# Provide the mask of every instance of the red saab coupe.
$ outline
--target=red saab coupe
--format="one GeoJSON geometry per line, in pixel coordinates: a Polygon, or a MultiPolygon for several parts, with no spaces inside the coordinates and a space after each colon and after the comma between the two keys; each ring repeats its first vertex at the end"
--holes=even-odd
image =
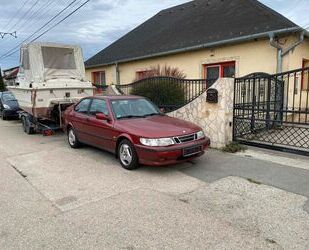
{"type": "Polygon", "coordinates": [[[189,122],[170,117],[164,114],[151,102],[143,97],[133,96],[103,96],[101,97],[91,97],[82,99],[79,103],[70,107],[66,110],[64,115],[65,121],[65,128],[67,132],[69,145],[73,148],[77,148],[82,143],[97,147],[113,153],[117,156],[121,164],[124,168],[129,170],[136,169],[140,164],[156,166],[169,165],[189,160],[196,157],[203,155],[205,150],[210,146],[210,140],[204,134],[203,130],[199,127],[189,122]]]}

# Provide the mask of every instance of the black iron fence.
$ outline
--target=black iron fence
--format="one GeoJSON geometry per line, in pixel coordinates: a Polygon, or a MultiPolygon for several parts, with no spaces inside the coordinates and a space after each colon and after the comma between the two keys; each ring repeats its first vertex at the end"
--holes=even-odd
{"type": "Polygon", "coordinates": [[[117,85],[119,92],[125,95],[137,95],[146,97],[156,104],[159,108],[163,108],[166,112],[170,112],[178,109],[189,103],[206,91],[209,85],[210,80],[202,79],[191,80],[187,79],[180,79],[169,77],[154,77],[152,78],[143,79],[141,80],[130,84],[124,85],[117,85]]]}
{"type": "Polygon", "coordinates": [[[235,79],[234,114],[234,140],[247,144],[299,152],[309,154],[309,68],[305,68],[278,74],[270,75],[259,73],[240,78],[235,79]]]}

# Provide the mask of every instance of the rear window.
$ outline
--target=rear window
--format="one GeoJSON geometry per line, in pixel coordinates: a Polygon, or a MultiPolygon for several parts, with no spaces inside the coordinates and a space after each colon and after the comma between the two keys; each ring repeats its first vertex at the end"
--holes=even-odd
{"type": "Polygon", "coordinates": [[[47,47],[42,47],[42,54],[43,58],[44,68],[55,69],[65,69],[69,70],[76,69],[76,65],[75,61],[74,50],[71,48],[67,48],[47,47]]]}

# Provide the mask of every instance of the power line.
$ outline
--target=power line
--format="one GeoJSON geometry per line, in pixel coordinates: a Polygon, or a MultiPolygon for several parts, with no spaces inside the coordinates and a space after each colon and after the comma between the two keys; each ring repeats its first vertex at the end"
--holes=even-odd
{"type": "Polygon", "coordinates": [[[25,10],[25,12],[22,16],[22,17],[18,19],[16,23],[8,30],[10,30],[14,29],[21,21],[22,20],[30,13],[31,13],[32,9],[38,4],[39,0],[36,0],[26,12],[25,10]]]}
{"type": "Polygon", "coordinates": [[[8,22],[4,25],[4,29],[6,29],[11,23],[11,22],[15,19],[13,18],[18,16],[20,12],[29,1],[30,0],[25,0],[23,4],[21,5],[20,6],[20,7],[15,13],[12,18],[8,20],[8,22]]]}
{"type": "MultiPolygon", "coordinates": [[[[36,27],[36,25],[40,23],[44,23],[50,19],[49,11],[51,15],[51,12],[52,14],[54,10],[56,11],[59,9],[54,7],[56,7],[59,7],[59,3],[56,2],[52,0],[52,3],[47,6],[51,8],[45,8],[40,14],[36,16],[36,20],[28,25],[31,27],[36,27]],[[56,4],[56,6],[53,6],[54,4],[56,4]]],[[[21,27],[20,30],[21,31],[23,27],[21,27]]]]}
{"type": "Polygon", "coordinates": [[[48,0],[44,5],[44,1],[43,4],[43,5],[35,11],[26,19],[22,22],[22,24],[17,27],[16,26],[16,30],[21,30],[25,25],[26,24],[27,24],[29,20],[33,20],[34,18],[34,21],[37,16],[40,16],[40,11],[45,8],[45,9],[49,9],[47,8],[55,1],[51,0],[48,0]]]}
{"type": "Polygon", "coordinates": [[[88,0],[85,2],[77,8],[72,12],[58,22],[52,26],[47,30],[35,38],[36,39],[31,40],[31,42],[33,42],[41,37],[57,26],[71,16],[84,6],[91,0],[88,0]]]}
{"type": "MultiPolygon", "coordinates": [[[[59,21],[53,25],[45,31],[30,41],[30,43],[33,42],[41,37],[57,26],[75,13],[89,2],[91,0],[88,0],[86,1],[59,21]]],[[[3,59],[10,56],[19,51],[19,47],[27,40],[35,35],[38,31],[36,31],[30,36],[18,45],[6,53],[1,56],[0,59],[3,59]],[[13,51],[13,50],[17,48],[18,48],[17,50],[13,51]]],[[[66,8],[61,11],[61,13],[58,13],[57,16],[60,14],[73,4],[76,0],[75,0],[69,4],[66,8]]],[[[49,21],[49,22],[42,27],[39,30],[39,31],[43,29],[44,26],[48,25],[52,20],[49,21]]],[[[56,17],[52,18],[55,19],[56,17]]]]}
{"type": "Polygon", "coordinates": [[[73,1],[57,14],[41,27],[35,31],[32,35],[29,36],[16,46],[1,56],[0,55],[0,59],[1,59],[12,51],[16,49],[17,48],[19,49],[20,46],[28,40],[32,38],[35,34],[39,32],[47,26],[52,22],[65,11],[73,5],[77,0],[73,0],[73,1]]]}

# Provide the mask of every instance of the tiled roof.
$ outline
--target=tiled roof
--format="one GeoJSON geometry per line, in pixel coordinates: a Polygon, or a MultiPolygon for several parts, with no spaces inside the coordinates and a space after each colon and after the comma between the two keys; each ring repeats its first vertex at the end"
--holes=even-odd
{"type": "Polygon", "coordinates": [[[181,50],[207,44],[216,44],[216,42],[227,41],[237,38],[246,37],[256,34],[262,34],[273,31],[297,28],[297,25],[278,13],[255,0],[196,0],[175,7],[164,10],[159,13],[124,36],[117,41],[86,61],[86,67],[90,67],[110,64],[118,62],[129,61],[144,57],[149,57],[174,51],[181,50]]]}

